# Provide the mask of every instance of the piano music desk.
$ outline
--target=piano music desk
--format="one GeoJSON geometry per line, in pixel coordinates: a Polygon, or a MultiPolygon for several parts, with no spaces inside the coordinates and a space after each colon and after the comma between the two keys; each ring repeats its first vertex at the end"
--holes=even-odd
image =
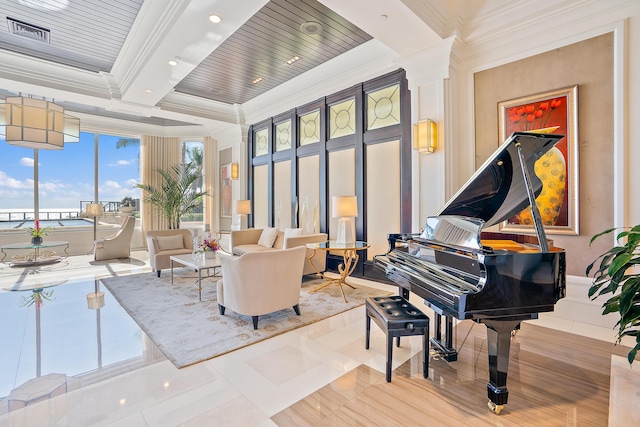
{"type": "Polygon", "coordinates": [[[342,286],[343,284],[355,290],[354,286],[346,281],[347,277],[352,274],[357,265],[359,257],[358,252],[369,248],[369,243],[362,241],[357,241],[353,243],[345,244],[338,243],[335,241],[325,241],[327,242],[308,243],[306,246],[313,251],[308,258],[310,264],[319,276],[327,280],[327,282],[311,292],[315,292],[334,283],[339,285],[345,303],[348,303],[342,286]],[[338,266],[339,278],[328,277],[316,268],[312,260],[317,250],[334,251],[341,252],[343,257],[343,263],[338,266]]]}

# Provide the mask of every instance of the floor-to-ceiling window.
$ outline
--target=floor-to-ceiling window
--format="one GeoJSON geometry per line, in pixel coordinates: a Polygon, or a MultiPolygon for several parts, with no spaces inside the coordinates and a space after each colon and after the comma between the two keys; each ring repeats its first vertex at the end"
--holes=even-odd
{"type": "Polygon", "coordinates": [[[3,159],[0,169],[0,221],[10,219],[7,212],[11,212],[11,219],[33,219],[37,211],[40,219],[55,220],[78,217],[86,208],[86,204],[97,200],[103,204],[107,213],[117,213],[124,200],[131,201],[135,208],[141,192],[135,187],[140,175],[139,164],[139,139],[81,132],[80,141],[75,143],[65,143],[63,150],[36,150],[0,143],[0,155],[3,159]]]}
{"type": "MultiPolygon", "coordinates": [[[[182,141],[181,161],[199,174],[200,178],[193,184],[198,192],[205,190],[204,179],[204,149],[202,141],[182,141]]],[[[198,229],[204,225],[204,218],[203,199],[195,209],[181,218],[181,226],[188,228],[196,228],[198,229]]]]}

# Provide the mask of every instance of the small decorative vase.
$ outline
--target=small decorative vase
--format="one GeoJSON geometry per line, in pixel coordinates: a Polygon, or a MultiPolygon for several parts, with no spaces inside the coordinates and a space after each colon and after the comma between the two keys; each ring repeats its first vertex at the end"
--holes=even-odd
{"type": "Polygon", "coordinates": [[[43,240],[43,238],[39,236],[35,236],[31,238],[31,243],[34,245],[38,245],[42,244],[43,240]]]}
{"type": "Polygon", "coordinates": [[[217,257],[215,251],[206,251],[205,254],[205,258],[210,259],[217,257]]]}

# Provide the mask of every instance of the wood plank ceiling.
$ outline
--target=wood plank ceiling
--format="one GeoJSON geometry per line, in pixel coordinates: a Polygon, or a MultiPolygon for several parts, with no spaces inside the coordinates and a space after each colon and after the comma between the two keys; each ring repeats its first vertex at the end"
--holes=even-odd
{"type": "MultiPolygon", "coordinates": [[[[369,35],[315,0],[272,0],[263,7],[175,86],[174,91],[229,104],[241,104],[371,39],[369,35]],[[285,63],[296,55],[301,59],[290,66],[285,63]],[[306,27],[322,29],[316,33],[302,31],[306,27]],[[258,78],[263,79],[259,84],[251,83],[258,78]]],[[[34,38],[35,32],[26,31],[22,36],[9,33],[10,22],[0,26],[0,48],[25,55],[44,59],[55,63],[91,71],[109,73],[145,0],[3,0],[0,4],[0,19],[11,18],[49,30],[50,42],[46,43],[34,38]]]]}
{"type": "Polygon", "coordinates": [[[371,39],[369,35],[315,0],[271,0],[176,86],[176,91],[231,104],[241,104],[371,39]],[[286,62],[295,57],[300,57],[298,61],[290,65],[286,62]],[[259,78],[263,79],[258,83],[252,82],[259,78]],[[304,28],[312,29],[305,33],[304,28]]]}

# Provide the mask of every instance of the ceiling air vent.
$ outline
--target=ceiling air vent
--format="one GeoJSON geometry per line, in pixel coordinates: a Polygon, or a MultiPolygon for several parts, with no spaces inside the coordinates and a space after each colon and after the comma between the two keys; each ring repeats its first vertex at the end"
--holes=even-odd
{"type": "Polygon", "coordinates": [[[10,33],[13,34],[48,43],[50,43],[50,30],[42,27],[27,23],[8,17],[6,17],[10,33]]]}

